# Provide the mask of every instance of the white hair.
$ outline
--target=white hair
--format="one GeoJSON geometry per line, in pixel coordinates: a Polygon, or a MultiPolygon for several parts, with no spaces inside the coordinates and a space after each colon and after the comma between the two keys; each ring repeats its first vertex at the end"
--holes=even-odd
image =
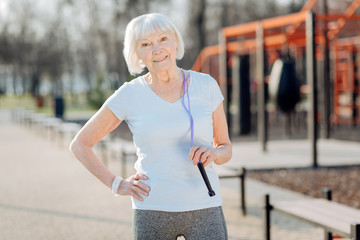
{"type": "Polygon", "coordinates": [[[155,32],[164,32],[173,33],[175,36],[177,44],[177,52],[176,59],[181,60],[184,54],[184,43],[182,37],[180,33],[172,21],[167,16],[157,13],[152,13],[150,14],[145,14],[137,17],[131,20],[128,24],[126,28],[124,42],[124,47],[123,52],[128,69],[131,74],[134,75],[141,73],[144,70],[145,66],[142,62],[137,53],[137,45],[140,40],[151,34],[155,32]]]}

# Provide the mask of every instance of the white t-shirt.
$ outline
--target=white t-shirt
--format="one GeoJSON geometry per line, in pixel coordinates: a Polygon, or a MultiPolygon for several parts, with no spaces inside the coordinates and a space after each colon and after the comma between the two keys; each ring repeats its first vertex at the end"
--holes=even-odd
{"type": "MultiPolygon", "coordinates": [[[[179,212],[221,206],[222,202],[220,191],[219,179],[211,163],[205,168],[210,182],[216,194],[214,197],[209,197],[207,189],[198,169],[189,159],[190,141],[190,118],[183,105],[181,99],[173,103],[167,102],[153,92],[142,75],[130,82],[126,83],[119,88],[105,103],[119,120],[125,120],[133,134],[133,140],[137,148],[137,154],[138,158],[135,164],[135,170],[148,176],[149,180],[144,181],[151,189],[148,196],[141,196],[145,199],[142,203],[132,197],[133,209],[140,209],[179,212]]],[[[200,145],[212,147],[213,129],[212,114],[224,99],[217,83],[213,78],[206,74],[190,71],[190,77],[189,92],[191,111],[194,121],[194,146],[200,145]]],[[[187,97],[185,101],[187,106],[187,97]]]]}

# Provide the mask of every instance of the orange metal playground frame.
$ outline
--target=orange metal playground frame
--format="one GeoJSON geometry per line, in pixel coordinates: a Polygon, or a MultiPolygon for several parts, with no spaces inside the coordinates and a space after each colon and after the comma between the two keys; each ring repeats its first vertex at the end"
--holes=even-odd
{"type": "MultiPolygon", "coordinates": [[[[359,112],[360,108],[359,98],[353,97],[360,94],[358,83],[360,76],[360,65],[357,58],[360,47],[360,37],[341,37],[341,29],[346,28],[350,31],[359,31],[360,15],[354,15],[360,4],[360,0],[355,0],[351,3],[343,14],[312,14],[312,10],[319,0],[309,0],[304,6],[300,12],[283,16],[222,28],[220,36],[220,44],[204,48],[200,53],[193,66],[193,70],[209,73],[218,81],[225,95],[230,94],[225,90],[232,80],[226,70],[232,67],[232,57],[247,54],[256,54],[259,58],[259,48],[263,48],[266,53],[265,65],[270,66],[278,58],[280,50],[287,49],[297,56],[306,54],[304,50],[307,46],[306,31],[312,31],[306,28],[306,23],[309,18],[313,18],[314,32],[313,37],[315,56],[314,63],[326,60],[331,64],[325,72],[324,89],[332,85],[332,98],[329,92],[325,94],[327,99],[322,102],[331,102],[327,108],[321,116],[327,124],[360,124],[359,112]],[[331,69],[332,75],[327,75],[331,69]]],[[[258,74],[256,83],[261,85],[262,76],[258,74]]],[[[302,88],[305,94],[308,89],[308,83],[302,88]]],[[[325,90],[320,87],[320,91],[325,90]]]]}
{"type": "MultiPolygon", "coordinates": [[[[303,70],[302,93],[308,101],[307,120],[308,137],[311,141],[313,165],[317,166],[316,140],[319,124],[321,132],[325,138],[329,137],[331,127],[341,124],[360,124],[360,89],[359,85],[360,77],[360,15],[355,14],[360,5],[360,0],[353,0],[341,14],[328,14],[326,7],[318,9],[320,0],[308,0],[300,12],[283,16],[223,28],[220,32],[219,45],[206,47],[201,51],[191,69],[208,73],[217,80],[224,96],[224,108],[228,115],[230,111],[229,104],[234,93],[229,91],[231,85],[241,80],[231,72],[237,58],[244,55],[250,55],[250,73],[256,89],[257,127],[258,138],[262,143],[263,151],[266,151],[267,128],[265,99],[268,70],[274,62],[284,51],[295,58],[296,64],[300,64],[303,70]]],[[[324,6],[327,0],[321,0],[324,6]]]]}

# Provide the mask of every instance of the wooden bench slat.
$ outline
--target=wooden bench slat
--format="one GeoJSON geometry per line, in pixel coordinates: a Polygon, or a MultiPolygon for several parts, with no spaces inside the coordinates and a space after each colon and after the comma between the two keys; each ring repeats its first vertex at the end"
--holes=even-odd
{"type": "Polygon", "coordinates": [[[274,209],[289,214],[293,216],[323,227],[334,232],[341,234],[350,235],[350,224],[356,222],[360,222],[360,211],[332,202],[322,199],[312,199],[308,200],[294,201],[284,202],[278,202],[273,205],[274,209]]]}
{"type": "Polygon", "coordinates": [[[337,219],[350,222],[359,222],[360,224],[360,210],[355,209],[338,203],[322,199],[318,199],[317,203],[315,207],[321,207],[325,209],[332,209],[330,210],[337,213],[337,219]]]}
{"type": "Polygon", "coordinates": [[[332,232],[336,232],[341,235],[343,234],[347,236],[350,234],[350,225],[347,225],[340,221],[334,221],[332,217],[325,216],[317,214],[313,212],[308,209],[304,210],[297,208],[298,209],[286,208],[277,208],[275,209],[279,211],[300,219],[304,220],[318,226],[320,226],[328,230],[331,230],[332,232]]]}
{"type": "Polygon", "coordinates": [[[291,202],[285,203],[287,202],[279,202],[275,205],[288,204],[291,206],[291,204],[296,204],[300,206],[300,205],[304,207],[313,209],[313,210],[318,212],[323,211],[324,214],[329,214],[329,210],[331,209],[331,212],[338,214],[337,217],[347,221],[356,221],[360,222],[360,210],[355,209],[341,204],[323,199],[309,199],[307,200],[303,200],[291,202]]]}
{"type": "MultiPolygon", "coordinates": [[[[319,204],[317,200],[313,200],[313,201],[300,202],[293,204],[295,206],[301,210],[307,209],[306,210],[317,214],[321,214],[329,216],[338,216],[339,212],[339,209],[334,209],[333,206],[325,204],[319,204]]],[[[294,207],[290,205],[288,206],[291,210],[291,208],[295,208],[294,207]]],[[[347,221],[349,220],[348,216],[346,216],[347,221]]]]}

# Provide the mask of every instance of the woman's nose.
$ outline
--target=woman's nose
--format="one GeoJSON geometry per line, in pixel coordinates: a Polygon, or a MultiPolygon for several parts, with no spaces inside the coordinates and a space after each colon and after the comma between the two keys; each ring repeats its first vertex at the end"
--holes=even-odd
{"type": "Polygon", "coordinates": [[[157,53],[161,52],[162,48],[160,44],[153,44],[153,53],[157,53]]]}

